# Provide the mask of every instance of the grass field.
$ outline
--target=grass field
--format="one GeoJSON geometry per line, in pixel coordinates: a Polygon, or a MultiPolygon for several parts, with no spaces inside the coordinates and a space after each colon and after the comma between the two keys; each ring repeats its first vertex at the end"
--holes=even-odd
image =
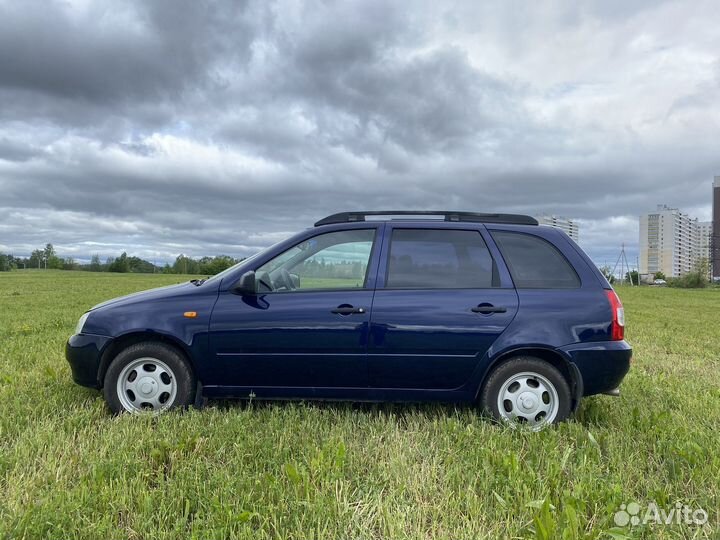
{"type": "Polygon", "coordinates": [[[660,538],[717,537],[720,502],[720,290],[621,289],[628,320],[627,338],[635,348],[634,363],[618,397],[587,398],[572,420],[539,433],[509,430],[484,419],[472,406],[211,402],[203,411],[174,412],[158,417],[110,416],[99,393],[72,384],[63,346],[82,311],[110,297],[188,279],[182,276],[19,271],[0,276],[0,538],[312,538],[316,539],[411,538],[660,538]],[[699,527],[680,524],[616,528],[612,518],[621,505],[632,502],[671,510],[677,502],[709,513],[709,524],[699,527]]]}

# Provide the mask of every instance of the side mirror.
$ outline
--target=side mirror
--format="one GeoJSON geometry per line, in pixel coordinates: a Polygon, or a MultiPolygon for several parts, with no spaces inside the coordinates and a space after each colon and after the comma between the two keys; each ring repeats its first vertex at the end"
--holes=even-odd
{"type": "Polygon", "coordinates": [[[256,292],[256,286],[255,271],[248,271],[242,275],[232,288],[232,292],[237,294],[246,295],[254,295],[256,292]]]}

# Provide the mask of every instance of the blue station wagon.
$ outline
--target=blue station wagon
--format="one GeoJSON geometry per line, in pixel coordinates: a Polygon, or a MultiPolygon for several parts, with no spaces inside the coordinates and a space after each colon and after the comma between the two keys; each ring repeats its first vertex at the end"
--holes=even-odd
{"type": "Polygon", "coordinates": [[[339,213],[320,220],[314,226],[210,278],[134,294],[99,304],[83,315],[65,350],[77,384],[102,389],[112,412],[159,411],[198,403],[204,398],[301,399],[474,402],[499,420],[525,424],[534,429],[566,419],[584,396],[602,393],[615,395],[630,365],[632,350],[624,338],[624,311],[618,296],[586,254],[561,230],[540,225],[529,216],[458,212],[380,211],[339,213]]]}

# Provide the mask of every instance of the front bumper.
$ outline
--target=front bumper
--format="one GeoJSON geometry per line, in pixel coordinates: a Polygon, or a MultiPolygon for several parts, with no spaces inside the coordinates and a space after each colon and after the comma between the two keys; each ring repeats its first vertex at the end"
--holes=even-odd
{"type": "Polygon", "coordinates": [[[93,388],[100,388],[101,386],[98,375],[102,353],[105,347],[112,338],[104,336],[85,334],[77,334],[70,337],[65,347],[66,358],[70,365],[74,382],[80,385],[93,388]]]}
{"type": "Polygon", "coordinates": [[[582,377],[583,395],[587,396],[610,391],[618,387],[629,370],[632,356],[632,347],[624,340],[622,341],[591,342],[572,344],[559,349],[568,355],[582,377]]]}

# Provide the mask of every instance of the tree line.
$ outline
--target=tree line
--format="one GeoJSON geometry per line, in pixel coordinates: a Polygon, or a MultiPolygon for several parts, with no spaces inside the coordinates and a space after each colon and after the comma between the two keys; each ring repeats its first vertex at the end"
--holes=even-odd
{"type": "Polygon", "coordinates": [[[190,274],[203,275],[213,275],[220,272],[242,260],[225,255],[209,256],[195,259],[182,254],[177,257],[172,265],[167,263],[161,266],[135,256],[129,256],[126,251],[117,257],[109,257],[103,262],[98,254],[93,255],[89,263],[81,263],[70,257],[62,257],[57,254],[53,245],[49,243],[44,248],[34,250],[29,257],[16,257],[11,254],[0,253],[0,271],[9,271],[17,269],[40,269],[77,270],[95,272],[140,273],[190,274]]]}

